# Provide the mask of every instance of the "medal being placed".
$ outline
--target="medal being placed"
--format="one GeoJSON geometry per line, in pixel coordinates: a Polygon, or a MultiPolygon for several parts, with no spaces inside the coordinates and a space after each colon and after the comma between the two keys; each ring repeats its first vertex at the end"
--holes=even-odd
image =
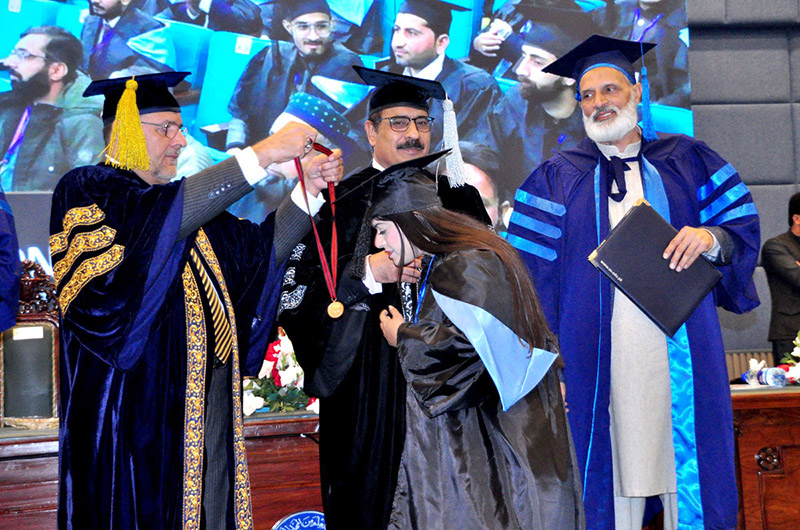
{"type": "Polygon", "coordinates": [[[328,315],[332,318],[336,319],[342,316],[344,311],[344,307],[342,303],[338,300],[334,300],[328,305],[327,310],[328,315]]]}

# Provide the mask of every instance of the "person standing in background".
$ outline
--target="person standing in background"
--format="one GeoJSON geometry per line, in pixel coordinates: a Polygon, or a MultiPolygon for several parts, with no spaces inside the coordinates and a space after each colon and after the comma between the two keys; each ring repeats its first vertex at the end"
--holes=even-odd
{"type": "Polygon", "coordinates": [[[769,285],[772,304],[768,339],[772,342],[776,366],[785,354],[793,351],[794,346],[793,342],[800,330],[800,193],[796,193],[790,198],[788,208],[788,217],[789,231],[768,240],[764,243],[761,253],[761,261],[765,271],[769,285]]]}

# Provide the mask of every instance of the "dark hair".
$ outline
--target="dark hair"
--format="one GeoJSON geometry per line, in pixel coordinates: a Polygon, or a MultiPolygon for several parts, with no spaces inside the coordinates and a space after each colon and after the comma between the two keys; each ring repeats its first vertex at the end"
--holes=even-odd
{"type": "Polygon", "coordinates": [[[81,42],[73,35],[63,28],[55,26],[43,25],[44,26],[31,27],[21,34],[20,38],[30,35],[45,35],[51,38],[45,47],[44,52],[47,60],[53,62],[60,62],[66,65],[67,69],[67,73],[62,80],[63,84],[68,84],[75,80],[77,76],[79,67],[83,59],[83,50],[81,42]]]}
{"type": "Polygon", "coordinates": [[[476,166],[489,176],[493,176],[499,173],[499,160],[497,152],[487,145],[468,141],[460,141],[459,145],[464,163],[476,166]]]}
{"type": "Polygon", "coordinates": [[[369,114],[368,119],[368,121],[372,122],[374,126],[377,129],[380,125],[381,121],[381,114],[384,109],[380,109],[373,111],[369,114]]]}
{"type": "Polygon", "coordinates": [[[439,207],[434,207],[425,210],[393,214],[377,219],[385,219],[394,222],[413,245],[423,251],[434,254],[455,252],[465,250],[490,250],[498,256],[505,267],[511,288],[514,311],[514,329],[530,347],[547,348],[549,342],[555,343],[555,339],[548,327],[537,294],[526,267],[513,247],[482,223],[468,216],[439,207]]]}
{"type": "Polygon", "coordinates": [[[796,193],[792,195],[789,201],[788,218],[788,223],[790,227],[793,226],[793,221],[792,217],[795,215],[800,215],[800,193],[796,193]]]}

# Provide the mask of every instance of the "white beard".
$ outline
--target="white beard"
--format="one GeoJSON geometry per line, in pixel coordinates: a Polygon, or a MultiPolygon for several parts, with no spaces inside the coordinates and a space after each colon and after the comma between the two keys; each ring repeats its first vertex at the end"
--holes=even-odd
{"type": "Polygon", "coordinates": [[[637,126],[638,120],[637,105],[635,99],[635,95],[631,92],[631,96],[624,108],[618,108],[612,105],[608,104],[594,111],[590,117],[582,114],[584,126],[588,137],[597,143],[613,143],[620,140],[637,126]],[[617,112],[617,115],[610,119],[599,123],[594,120],[596,115],[609,109],[609,108],[617,112]]]}

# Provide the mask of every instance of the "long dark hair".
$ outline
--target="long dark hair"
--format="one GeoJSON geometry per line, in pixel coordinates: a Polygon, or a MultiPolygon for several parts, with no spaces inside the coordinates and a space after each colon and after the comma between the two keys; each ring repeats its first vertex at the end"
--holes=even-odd
{"type": "Polygon", "coordinates": [[[555,343],[555,339],[548,327],[534,286],[531,280],[526,267],[513,247],[483,224],[471,217],[438,207],[423,210],[392,214],[377,218],[394,222],[413,245],[423,251],[433,254],[442,254],[465,250],[491,250],[498,256],[505,267],[511,287],[514,312],[514,329],[530,347],[547,348],[549,342],[555,343]]]}

